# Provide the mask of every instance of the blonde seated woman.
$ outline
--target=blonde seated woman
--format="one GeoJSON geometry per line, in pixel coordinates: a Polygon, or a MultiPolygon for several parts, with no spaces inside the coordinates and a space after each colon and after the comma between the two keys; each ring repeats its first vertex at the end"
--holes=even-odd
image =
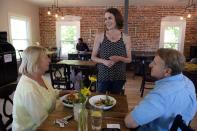
{"type": "Polygon", "coordinates": [[[43,76],[45,73],[49,68],[50,59],[49,59],[47,55],[47,51],[45,48],[38,46],[29,46],[23,53],[22,62],[19,68],[19,72],[23,74],[22,75],[18,84],[14,95],[13,106],[13,119],[12,130],[15,131],[29,130],[28,131],[34,130],[47,118],[48,114],[52,112],[55,108],[56,104],[56,99],[60,96],[64,95],[64,94],[72,92],[67,90],[63,91],[54,90],[50,82],[44,77],[43,76]]]}

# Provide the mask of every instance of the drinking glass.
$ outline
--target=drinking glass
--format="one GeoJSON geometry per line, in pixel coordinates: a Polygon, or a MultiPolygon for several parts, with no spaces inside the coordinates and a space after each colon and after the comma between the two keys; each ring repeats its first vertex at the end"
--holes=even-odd
{"type": "Polygon", "coordinates": [[[80,103],[74,103],[73,106],[74,120],[77,121],[78,121],[78,119],[79,113],[82,107],[82,104],[80,103]]]}
{"type": "Polygon", "coordinates": [[[98,109],[92,109],[91,112],[90,116],[91,114],[91,122],[92,130],[101,130],[102,122],[102,110],[98,109]]]}

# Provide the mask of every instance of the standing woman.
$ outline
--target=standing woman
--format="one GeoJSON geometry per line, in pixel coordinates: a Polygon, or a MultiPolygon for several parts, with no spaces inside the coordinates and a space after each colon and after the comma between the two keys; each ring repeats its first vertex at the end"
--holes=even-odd
{"type": "Polygon", "coordinates": [[[25,49],[23,53],[22,62],[20,66],[19,71],[22,75],[18,84],[14,95],[13,104],[13,119],[12,130],[15,131],[30,131],[34,130],[47,118],[48,114],[52,112],[55,108],[56,104],[56,98],[60,96],[70,92],[70,91],[67,90],[63,91],[54,90],[52,86],[43,75],[44,75],[47,70],[48,72],[50,60],[47,55],[47,51],[45,48],[37,46],[31,46],[26,49],[25,49]]]}
{"type": "Polygon", "coordinates": [[[97,34],[95,38],[93,50],[91,58],[94,61],[98,63],[98,84],[97,91],[101,93],[104,93],[108,92],[116,94],[120,94],[122,90],[123,86],[126,81],[126,63],[130,63],[131,61],[131,44],[130,37],[127,35],[121,32],[121,30],[123,26],[123,18],[121,14],[118,9],[114,8],[110,8],[105,11],[105,21],[106,31],[102,33],[97,34]]]}

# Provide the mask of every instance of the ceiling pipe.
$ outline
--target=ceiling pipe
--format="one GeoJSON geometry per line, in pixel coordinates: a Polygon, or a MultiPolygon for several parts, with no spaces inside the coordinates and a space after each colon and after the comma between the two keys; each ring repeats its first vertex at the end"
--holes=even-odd
{"type": "Polygon", "coordinates": [[[125,4],[124,9],[125,7],[124,14],[124,33],[127,33],[128,35],[128,14],[129,4],[129,0],[125,0],[125,4]]]}

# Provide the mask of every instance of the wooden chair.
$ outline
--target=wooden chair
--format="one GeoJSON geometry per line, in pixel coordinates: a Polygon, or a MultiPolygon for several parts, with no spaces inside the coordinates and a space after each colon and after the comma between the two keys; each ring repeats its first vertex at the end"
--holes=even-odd
{"type": "Polygon", "coordinates": [[[11,129],[7,129],[12,123],[13,119],[12,117],[12,113],[10,114],[9,115],[6,109],[7,109],[7,104],[10,103],[13,105],[13,102],[11,98],[10,97],[11,94],[15,91],[17,84],[15,83],[12,84],[5,85],[1,87],[0,88],[0,99],[4,100],[3,101],[3,114],[1,114],[0,123],[0,128],[2,131],[6,130],[4,131],[8,130],[8,131],[12,129],[10,128],[11,129]],[[4,123],[3,124],[2,117],[5,117],[9,119],[4,123]]]}
{"type": "Polygon", "coordinates": [[[69,89],[67,90],[74,88],[72,87],[71,86],[72,83],[70,81],[70,68],[69,66],[65,64],[61,64],[51,63],[50,66],[49,70],[52,84],[53,87],[57,89],[69,89]]]}
{"type": "Polygon", "coordinates": [[[142,81],[140,90],[141,94],[141,97],[143,97],[144,89],[152,89],[154,88],[146,87],[147,83],[149,85],[154,85],[155,80],[152,76],[151,78],[149,65],[150,61],[143,61],[142,64],[142,73],[143,73],[142,77],[142,81]]]}
{"type": "Polygon", "coordinates": [[[189,126],[187,126],[185,122],[182,120],[182,116],[178,114],[175,118],[172,125],[170,129],[170,131],[178,131],[176,130],[181,129],[183,131],[194,131],[194,129],[193,129],[189,126]]]}

